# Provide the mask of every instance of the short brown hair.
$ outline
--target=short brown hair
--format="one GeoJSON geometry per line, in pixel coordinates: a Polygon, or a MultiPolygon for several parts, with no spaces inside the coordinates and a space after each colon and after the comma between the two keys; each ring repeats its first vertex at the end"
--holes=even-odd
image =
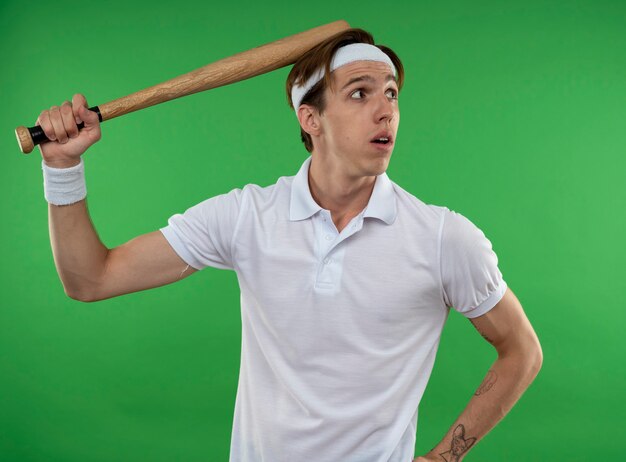
{"type": "MultiPolygon", "coordinates": [[[[295,110],[291,98],[291,90],[294,85],[302,85],[320,68],[324,68],[324,76],[302,99],[301,104],[308,104],[318,109],[320,115],[324,111],[326,102],[324,96],[326,88],[332,88],[330,65],[336,50],[343,46],[354,43],[364,43],[376,46],[390,58],[396,68],[398,89],[401,90],[404,80],[404,70],[401,60],[391,49],[383,45],[375,45],[373,36],[365,30],[357,28],[351,28],[336,34],[317,45],[306,53],[296,61],[287,78],[286,85],[287,98],[289,106],[295,110]]],[[[313,152],[312,137],[301,128],[301,138],[308,152],[313,152]]]]}

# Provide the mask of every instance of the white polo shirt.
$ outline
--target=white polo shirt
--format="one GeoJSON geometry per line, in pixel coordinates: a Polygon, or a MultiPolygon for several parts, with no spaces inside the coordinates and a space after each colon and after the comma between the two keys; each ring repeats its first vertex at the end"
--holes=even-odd
{"type": "Polygon", "coordinates": [[[242,351],[230,452],[230,462],[274,462],[308,460],[319,462],[410,462],[414,455],[418,406],[432,369],[440,337],[450,306],[471,318],[487,313],[503,296],[506,287],[489,239],[467,218],[444,207],[425,204],[390,180],[385,173],[378,176],[367,207],[338,234],[328,210],[321,208],[311,196],[308,184],[309,157],[295,176],[279,178],[276,184],[266,187],[250,184],[204,201],[171,219],[161,232],[183,260],[198,270],[208,266],[236,271],[241,291],[242,351]]]}

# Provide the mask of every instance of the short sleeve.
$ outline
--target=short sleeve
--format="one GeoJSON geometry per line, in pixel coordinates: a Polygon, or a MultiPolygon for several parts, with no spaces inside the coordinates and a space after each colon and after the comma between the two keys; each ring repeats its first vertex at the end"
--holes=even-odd
{"type": "Polygon", "coordinates": [[[453,308],[469,318],[473,318],[484,314],[494,307],[503,296],[506,290],[507,286],[498,267],[498,258],[493,250],[492,245],[483,232],[464,216],[444,207],[444,212],[440,245],[440,265],[443,288],[444,301],[447,306],[453,308]]]}
{"type": "Polygon", "coordinates": [[[184,213],[173,215],[168,221],[168,225],[160,230],[178,255],[188,264],[192,267],[199,270],[209,266],[221,269],[234,269],[233,257],[231,247],[241,209],[242,189],[234,189],[228,193],[210,198],[188,209],[184,213]]]}

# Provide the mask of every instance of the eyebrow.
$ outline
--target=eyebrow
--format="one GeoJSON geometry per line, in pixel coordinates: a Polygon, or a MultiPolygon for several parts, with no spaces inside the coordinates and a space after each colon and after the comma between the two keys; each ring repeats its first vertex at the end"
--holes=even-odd
{"type": "MultiPolygon", "coordinates": [[[[342,87],[341,92],[352,84],[356,82],[360,82],[365,81],[370,82],[370,83],[375,81],[375,79],[370,75],[360,75],[362,76],[358,76],[351,79],[342,87]]],[[[385,80],[385,82],[391,81],[395,81],[397,83],[395,76],[392,74],[387,74],[385,80]]]]}

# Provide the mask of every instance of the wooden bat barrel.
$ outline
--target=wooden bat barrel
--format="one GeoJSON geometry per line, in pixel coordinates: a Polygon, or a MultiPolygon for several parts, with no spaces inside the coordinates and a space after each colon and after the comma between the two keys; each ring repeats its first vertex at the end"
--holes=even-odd
{"type": "MultiPolygon", "coordinates": [[[[184,96],[237,82],[293,64],[305,53],[321,42],[334,35],[350,28],[346,21],[339,20],[230,56],[164,82],[89,109],[97,113],[101,122],[132,112],[184,96]]],[[[40,126],[29,127],[21,126],[14,129],[21,152],[25,154],[30,153],[36,145],[49,140],[40,126]]],[[[85,125],[81,123],[77,128],[82,129],[85,125]]]]}

